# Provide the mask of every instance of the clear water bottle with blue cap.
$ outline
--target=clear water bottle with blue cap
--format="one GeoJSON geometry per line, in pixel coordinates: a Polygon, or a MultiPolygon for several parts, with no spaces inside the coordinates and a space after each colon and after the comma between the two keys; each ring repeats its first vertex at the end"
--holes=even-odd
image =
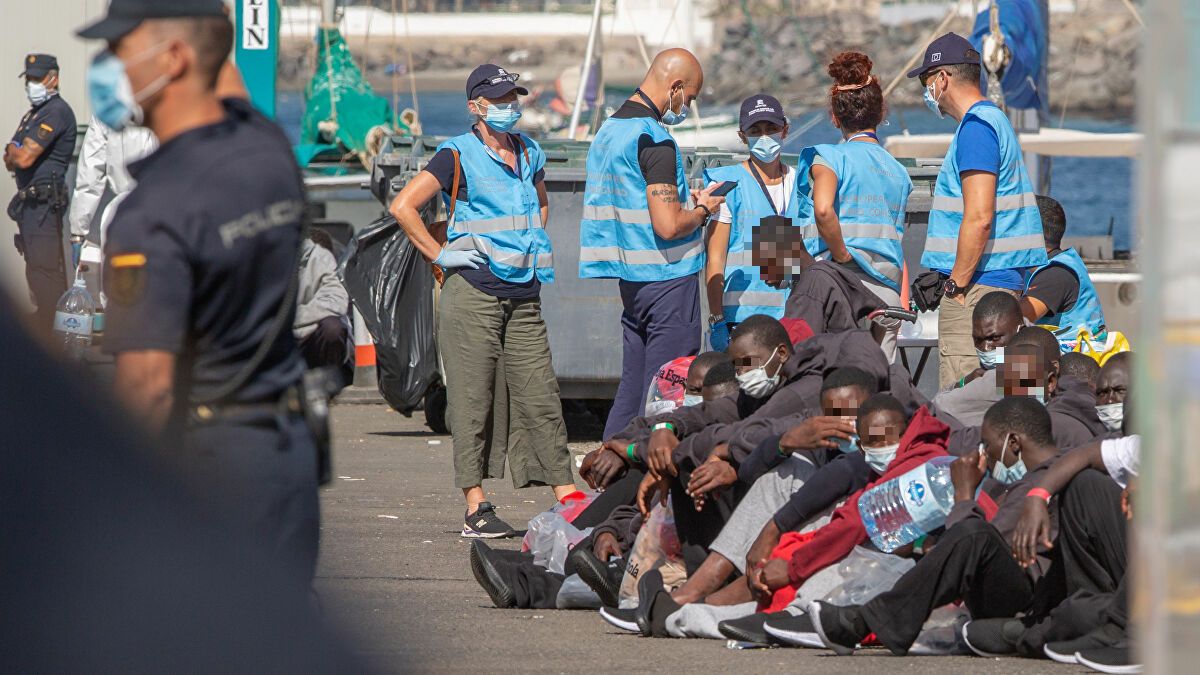
{"type": "Polygon", "coordinates": [[[57,305],[53,327],[55,336],[60,340],[66,354],[71,360],[82,360],[86,351],[92,342],[92,331],[95,312],[95,303],[87,288],[85,280],[81,274],[77,274],[74,284],[61,297],[57,305]]]}
{"type": "Polygon", "coordinates": [[[863,523],[872,542],[881,551],[889,553],[944,525],[947,517],[954,503],[955,490],[951,479],[950,465],[955,461],[954,457],[944,456],[935,458],[897,477],[882,483],[864,492],[859,499],[858,506],[863,523]]]}

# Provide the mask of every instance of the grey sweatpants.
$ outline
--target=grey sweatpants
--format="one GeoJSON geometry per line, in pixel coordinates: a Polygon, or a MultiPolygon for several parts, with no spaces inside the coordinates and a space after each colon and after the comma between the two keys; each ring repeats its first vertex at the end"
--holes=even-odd
{"type": "Polygon", "coordinates": [[[764,526],[817,469],[811,462],[794,455],[758,479],[738,505],[718,536],[710,547],[710,551],[720,554],[734,564],[738,571],[744,574],[746,555],[764,526]]]}

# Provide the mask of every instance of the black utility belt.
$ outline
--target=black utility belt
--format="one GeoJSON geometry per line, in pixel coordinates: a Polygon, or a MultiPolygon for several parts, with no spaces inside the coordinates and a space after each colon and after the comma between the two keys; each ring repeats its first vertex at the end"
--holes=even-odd
{"type": "Polygon", "coordinates": [[[192,424],[209,424],[237,418],[260,417],[282,415],[282,416],[299,415],[304,412],[302,393],[298,386],[290,386],[275,402],[215,404],[202,404],[189,406],[188,417],[192,424]]]}
{"type": "Polygon", "coordinates": [[[33,201],[46,202],[51,200],[64,193],[66,186],[61,186],[57,187],[49,183],[43,183],[41,184],[31,185],[17,191],[17,197],[23,201],[33,201]]]}

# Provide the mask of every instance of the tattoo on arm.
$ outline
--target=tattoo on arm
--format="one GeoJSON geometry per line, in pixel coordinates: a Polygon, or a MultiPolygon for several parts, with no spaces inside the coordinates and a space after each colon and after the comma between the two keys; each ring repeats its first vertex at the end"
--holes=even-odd
{"type": "Polygon", "coordinates": [[[668,204],[680,202],[677,190],[673,187],[667,186],[658,186],[651,189],[650,194],[661,201],[668,204]]]}

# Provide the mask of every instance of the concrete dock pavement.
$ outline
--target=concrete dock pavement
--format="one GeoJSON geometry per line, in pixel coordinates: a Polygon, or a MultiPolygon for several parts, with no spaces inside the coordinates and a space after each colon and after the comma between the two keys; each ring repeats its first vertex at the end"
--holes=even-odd
{"type": "MultiPolygon", "coordinates": [[[[959,657],[894,657],[881,649],[866,650],[848,658],[817,650],[781,649],[743,651],[727,649],[723,641],[646,639],[613,629],[593,611],[495,609],[474,579],[468,565],[468,542],[459,537],[463,510],[461,492],[452,486],[450,437],[429,433],[419,412],[408,419],[381,405],[339,405],[334,407],[334,482],[322,491],[322,542],[316,585],[326,614],[339,631],[345,633],[368,660],[384,672],[608,672],[760,672],[777,671],[871,673],[1077,673],[1084,669],[1045,661],[959,657]]],[[[507,478],[484,486],[502,518],[521,530],[528,519],[554,504],[549,487],[515,491],[507,478]]],[[[581,453],[595,446],[594,439],[571,442],[573,452],[581,453]]],[[[519,538],[494,542],[497,547],[520,548],[519,538]]]]}

